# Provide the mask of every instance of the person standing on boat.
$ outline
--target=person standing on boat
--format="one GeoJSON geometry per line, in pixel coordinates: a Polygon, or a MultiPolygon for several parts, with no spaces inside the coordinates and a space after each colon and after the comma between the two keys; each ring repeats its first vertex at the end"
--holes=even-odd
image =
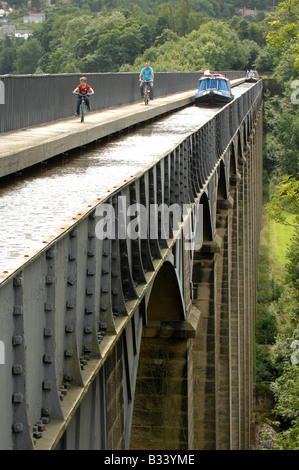
{"type": "Polygon", "coordinates": [[[143,82],[146,81],[149,83],[150,89],[150,99],[153,100],[153,90],[154,76],[154,72],[152,68],[151,69],[150,64],[147,60],[147,62],[145,62],[145,66],[141,71],[139,75],[139,84],[141,96],[142,99],[143,97],[143,89],[144,85],[143,82]]]}

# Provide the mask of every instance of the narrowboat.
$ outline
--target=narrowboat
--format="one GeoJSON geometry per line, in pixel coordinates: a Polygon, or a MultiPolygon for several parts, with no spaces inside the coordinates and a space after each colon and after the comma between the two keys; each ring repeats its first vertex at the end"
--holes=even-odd
{"type": "Polygon", "coordinates": [[[247,71],[246,74],[245,82],[253,83],[258,81],[259,79],[258,72],[255,70],[249,70],[251,71],[247,71]]]}
{"type": "Polygon", "coordinates": [[[195,105],[210,104],[220,105],[232,101],[234,97],[231,91],[231,88],[229,80],[225,75],[218,73],[211,72],[208,70],[206,70],[199,80],[199,87],[197,92],[195,96],[195,105]]]}

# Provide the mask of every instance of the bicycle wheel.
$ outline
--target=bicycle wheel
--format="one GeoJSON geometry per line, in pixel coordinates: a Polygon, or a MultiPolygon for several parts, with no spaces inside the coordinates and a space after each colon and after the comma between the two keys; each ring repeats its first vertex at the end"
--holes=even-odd
{"type": "Polygon", "coordinates": [[[81,101],[81,107],[80,112],[81,122],[85,121],[84,120],[85,108],[85,101],[83,98],[81,101]]]}
{"type": "Polygon", "coordinates": [[[144,99],[145,105],[148,105],[149,101],[149,91],[146,85],[144,92],[144,99]]]}

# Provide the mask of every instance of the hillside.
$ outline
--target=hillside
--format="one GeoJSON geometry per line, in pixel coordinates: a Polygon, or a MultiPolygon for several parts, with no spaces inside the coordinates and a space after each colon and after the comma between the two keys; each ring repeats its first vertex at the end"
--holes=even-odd
{"type": "MultiPolygon", "coordinates": [[[[243,14],[239,11],[243,6],[243,2],[237,1],[180,0],[171,2],[154,1],[150,3],[142,0],[133,3],[128,0],[73,0],[69,3],[62,5],[51,5],[45,9],[46,19],[27,40],[14,38],[6,34],[0,44],[0,74],[15,73],[30,73],[113,72],[139,69],[141,63],[147,58],[155,62],[155,71],[181,70],[186,71],[195,71],[203,68],[222,69],[247,69],[256,65],[262,72],[266,64],[267,71],[273,67],[273,62],[265,51],[265,39],[268,29],[268,23],[265,19],[265,12],[274,2],[266,0],[259,3],[259,8],[266,9],[255,11],[255,2],[247,1],[247,7],[257,16],[250,16],[249,9],[246,17],[237,16],[243,14]]],[[[24,12],[24,1],[14,0],[13,7],[19,9],[7,17],[12,22],[20,21],[24,12]]],[[[33,8],[38,11],[42,8],[42,2],[35,0],[33,8]]]]}

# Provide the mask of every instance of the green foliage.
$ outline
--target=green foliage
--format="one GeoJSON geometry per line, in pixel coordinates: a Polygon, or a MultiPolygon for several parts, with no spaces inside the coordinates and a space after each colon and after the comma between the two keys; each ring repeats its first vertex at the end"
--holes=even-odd
{"type": "Polygon", "coordinates": [[[43,50],[39,42],[36,38],[30,38],[30,40],[26,41],[17,49],[16,53],[16,57],[14,63],[14,73],[26,73],[30,74],[34,70],[36,69],[39,60],[43,54],[43,50]]]}
{"type": "Polygon", "coordinates": [[[299,289],[299,235],[298,230],[293,237],[291,245],[288,251],[287,250],[287,255],[288,261],[286,265],[286,281],[292,286],[296,289],[299,289]]]}
{"type": "Polygon", "coordinates": [[[266,210],[269,218],[284,225],[294,225],[299,228],[299,181],[292,177],[287,175],[282,177],[280,182],[276,185],[275,190],[271,197],[270,202],[266,206],[266,210]],[[296,217],[293,224],[290,223],[286,218],[285,212],[295,215],[296,217]]]}
{"type": "Polygon", "coordinates": [[[255,373],[256,383],[257,389],[265,391],[265,390],[269,391],[269,388],[265,385],[275,380],[277,376],[272,355],[271,349],[269,346],[261,344],[257,344],[255,353],[256,355],[256,368],[255,373]]]}
{"type": "Polygon", "coordinates": [[[260,344],[275,344],[276,335],[278,331],[278,327],[277,310],[272,302],[270,305],[265,306],[259,310],[257,317],[256,326],[256,341],[260,344]]]}
{"type": "Polygon", "coordinates": [[[32,59],[26,65],[15,53],[19,46],[9,51],[0,50],[0,74],[16,70],[20,73],[28,73],[99,72],[115,72],[123,70],[137,70],[146,56],[150,56],[155,71],[199,71],[206,67],[214,69],[242,69],[251,68],[253,63],[258,60],[265,45],[264,25],[239,18],[231,20],[237,2],[230,3],[204,0],[177,0],[169,2],[155,0],[150,3],[140,0],[133,3],[129,0],[72,0],[71,3],[47,11],[46,21],[38,31],[28,41],[35,40],[35,51],[32,59]],[[227,18],[230,22],[218,21],[209,21],[208,17],[219,18],[227,18]]]}
{"type": "Polygon", "coordinates": [[[298,248],[299,240],[298,234],[294,239],[288,253],[289,262],[286,268],[286,276],[279,274],[273,261],[272,252],[272,247],[267,244],[262,246],[259,268],[259,284],[256,323],[256,388],[258,396],[262,395],[269,398],[269,393],[272,392],[275,405],[273,410],[283,425],[284,430],[276,434],[273,445],[274,449],[298,449],[298,441],[296,433],[298,429],[298,397],[299,377],[298,370],[299,364],[293,364],[291,359],[299,360],[299,350],[294,350],[294,341],[299,341],[299,332],[298,321],[299,317],[298,292],[298,264],[299,252],[298,248]]]}
{"type": "MultiPolygon", "coordinates": [[[[1,42],[0,45],[0,70],[1,70],[3,74],[9,74],[13,72],[13,64],[14,62],[16,57],[17,41],[12,39],[8,36],[7,35],[1,45],[1,42]]],[[[24,42],[24,40],[20,40],[19,45],[24,42]]]]}
{"type": "Polygon", "coordinates": [[[285,90],[283,97],[277,96],[265,99],[264,112],[265,137],[264,142],[264,167],[268,174],[280,178],[284,175],[292,175],[296,178],[298,177],[299,163],[298,156],[299,134],[299,110],[298,105],[292,103],[290,83],[284,83],[285,90]]]}
{"type": "Polygon", "coordinates": [[[259,52],[259,46],[253,41],[246,40],[242,42],[235,31],[230,28],[228,24],[212,20],[201,25],[198,30],[195,30],[183,37],[171,35],[168,30],[166,41],[163,36],[165,32],[156,40],[156,47],[152,47],[146,50],[142,56],[137,58],[131,70],[138,70],[145,60],[150,60],[154,65],[155,71],[201,71],[207,68],[215,70],[245,69],[250,65],[259,52]]]}
{"type": "Polygon", "coordinates": [[[287,0],[279,3],[274,18],[269,23],[271,28],[267,36],[267,42],[270,47],[278,51],[281,57],[288,56],[288,59],[292,61],[293,70],[299,73],[299,5],[297,0],[287,0]]]}
{"type": "Polygon", "coordinates": [[[294,450],[299,450],[299,423],[297,420],[292,427],[276,435],[274,439],[273,446],[273,450],[283,450],[287,451],[294,450]]]}
{"type": "Polygon", "coordinates": [[[277,414],[287,421],[293,422],[299,419],[299,379],[298,368],[296,364],[292,365],[293,364],[286,366],[283,373],[275,382],[272,386],[272,390],[276,399],[276,404],[274,409],[277,414]]]}

